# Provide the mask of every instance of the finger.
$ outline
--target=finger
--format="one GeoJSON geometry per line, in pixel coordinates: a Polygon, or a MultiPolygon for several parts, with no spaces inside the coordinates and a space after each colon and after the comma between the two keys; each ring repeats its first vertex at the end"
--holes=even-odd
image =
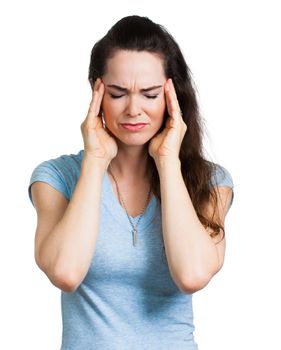
{"type": "Polygon", "coordinates": [[[96,84],[97,86],[98,79],[98,77],[94,82],[92,78],[91,81],[91,85],[92,91],[95,90],[96,84]]]}
{"type": "Polygon", "coordinates": [[[95,110],[96,115],[98,115],[100,111],[102,100],[104,95],[105,87],[104,89],[104,84],[100,78],[99,81],[96,92],[97,92],[97,95],[95,103],[96,112],[95,110]]]}
{"type": "Polygon", "coordinates": [[[94,91],[93,89],[92,95],[92,99],[89,108],[87,118],[90,122],[91,121],[95,118],[96,118],[100,110],[101,102],[103,97],[104,91],[104,86],[100,79],[98,80],[100,81],[96,81],[94,91]]]}
{"type": "Polygon", "coordinates": [[[97,78],[92,86],[92,97],[89,107],[89,111],[93,112],[94,103],[95,105],[96,96],[97,94],[96,93],[99,83],[99,79],[97,78]]]}
{"type": "Polygon", "coordinates": [[[100,84],[101,80],[98,78],[97,78],[94,84],[92,91],[92,99],[90,105],[91,107],[91,103],[93,107],[94,104],[95,96],[96,96],[99,89],[100,84]]]}
{"type": "Polygon", "coordinates": [[[176,92],[172,79],[170,79],[169,82],[170,89],[171,93],[172,103],[174,109],[181,114],[181,111],[179,103],[177,97],[176,92]]]}
{"type": "Polygon", "coordinates": [[[167,104],[168,111],[170,116],[174,119],[176,120],[180,120],[182,116],[181,115],[181,111],[174,86],[171,79],[168,79],[167,83],[166,81],[165,89],[167,104]]]}

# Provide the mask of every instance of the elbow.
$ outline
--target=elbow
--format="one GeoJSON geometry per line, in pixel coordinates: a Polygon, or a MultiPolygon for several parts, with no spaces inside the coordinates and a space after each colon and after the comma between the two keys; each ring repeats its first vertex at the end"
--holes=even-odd
{"type": "Polygon", "coordinates": [[[36,262],[38,266],[46,275],[52,284],[64,292],[71,293],[76,291],[76,290],[79,286],[81,282],[81,281],[78,277],[77,279],[77,274],[76,274],[71,271],[60,269],[56,267],[45,266],[36,256],[36,262]]]}
{"type": "Polygon", "coordinates": [[[195,274],[190,274],[186,277],[182,279],[181,280],[179,284],[178,282],[179,289],[180,289],[182,293],[188,294],[192,294],[204,288],[210,281],[213,276],[213,274],[197,274],[193,273],[195,274]]]}
{"type": "Polygon", "coordinates": [[[178,280],[180,281],[178,284],[179,288],[183,293],[187,294],[191,294],[196,292],[202,289],[207,286],[207,285],[215,274],[220,271],[223,265],[223,261],[215,261],[217,262],[213,265],[209,264],[207,268],[203,268],[191,269],[193,270],[187,272],[183,277],[178,280]]]}
{"type": "Polygon", "coordinates": [[[76,277],[69,273],[56,273],[51,277],[48,276],[53,285],[54,285],[62,291],[68,293],[72,293],[76,291],[80,284],[80,282],[78,282],[76,277]]]}
{"type": "Polygon", "coordinates": [[[195,280],[191,280],[193,281],[188,281],[180,284],[179,287],[180,291],[185,294],[192,294],[202,289],[207,285],[209,281],[195,280]]]}
{"type": "Polygon", "coordinates": [[[76,277],[75,278],[72,274],[65,272],[67,273],[61,273],[47,274],[47,276],[53,285],[58,288],[62,291],[68,293],[72,293],[76,291],[80,284],[80,281],[79,283],[76,277]]]}

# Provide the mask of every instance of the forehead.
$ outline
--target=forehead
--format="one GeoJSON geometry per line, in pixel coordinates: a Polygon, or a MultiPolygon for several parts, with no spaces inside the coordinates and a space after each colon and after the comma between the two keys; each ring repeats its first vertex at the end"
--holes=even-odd
{"type": "Polygon", "coordinates": [[[135,51],[117,50],[113,57],[112,57],[107,60],[106,72],[103,78],[106,80],[114,80],[115,83],[124,84],[136,83],[143,84],[155,83],[156,82],[160,83],[166,80],[164,69],[163,60],[159,55],[145,51],[135,51]]]}

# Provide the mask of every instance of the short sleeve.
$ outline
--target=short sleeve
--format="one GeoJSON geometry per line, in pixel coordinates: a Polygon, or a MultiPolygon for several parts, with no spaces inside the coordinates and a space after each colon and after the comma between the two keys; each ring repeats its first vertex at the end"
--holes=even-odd
{"type": "Polygon", "coordinates": [[[232,205],[234,197],[234,184],[233,179],[229,171],[224,167],[220,165],[216,164],[214,164],[214,167],[213,172],[211,178],[211,186],[217,186],[221,187],[226,186],[232,188],[232,197],[231,202],[228,209],[229,210],[232,205]]]}
{"type": "Polygon", "coordinates": [[[47,183],[56,189],[61,193],[68,199],[69,199],[69,191],[61,173],[52,162],[48,161],[45,161],[37,166],[32,173],[28,189],[29,197],[34,207],[34,204],[32,198],[31,190],[31,186],[34,182],[38,181],[47,183]]]}
{"type": "Polygon", "coordinates": [[[76,155],[63,155],[57,158],[48,160],[43,162],[36,166],[31,175],[31,176],[28,188],[28,194],[33,206],[34,206],[31,191],[31,186],[34,182],[38,181],[47,183],[57,190],[68,200],[70,200],[80,174],[82,155],[82,150],[76,155]]]}

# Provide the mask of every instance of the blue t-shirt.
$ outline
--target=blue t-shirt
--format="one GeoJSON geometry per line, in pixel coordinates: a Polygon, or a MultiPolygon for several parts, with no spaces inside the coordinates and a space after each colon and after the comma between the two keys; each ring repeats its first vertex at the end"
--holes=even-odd
{"type": "MultiPolygon", "coordinates": [[[[69,293],[61,291],[62,330],[62,339],[61,350],[196,350],[197,346],[193,336],[194,328],[193,319],[192,294],[182,293],[174,282],[170,274],[165,254],[162,234],[161,211],[160,205],[155,196],[153,195],[138,225],[138,238],[137,247],[132,244],[131,226],[125,211],[114,195],[107,171],[103,179],[100,214],[100,223],[95,252],[87,274],[78,288],[73,292],[69,293]]],[[[80,175],[81,164],[84,152],[82,149],[78,154],[63,155],[57,158],[46,161],[38,165],[32,173],[29,186],[29,197],[32,202],[30,187],[36,181],[46,182],[62,193],[66,198],[70,200],[80,175]]],[[[233,188],[233,182],[230,173],[221,166],[217,166],[211,180],[212,185],[227,186],[233,188]]],[[[137,222],[139,216],[131,217],[133,224],[137,222]]]]}

